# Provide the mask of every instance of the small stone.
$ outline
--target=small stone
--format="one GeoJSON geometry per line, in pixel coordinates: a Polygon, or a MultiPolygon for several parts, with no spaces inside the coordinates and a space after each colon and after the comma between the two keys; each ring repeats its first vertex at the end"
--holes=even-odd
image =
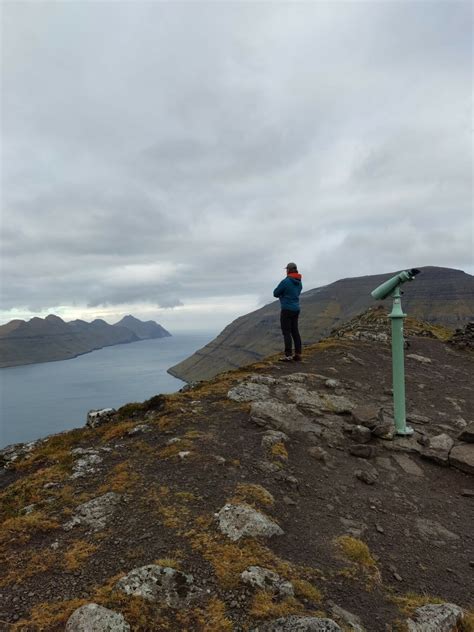
{"type": "Polygon", "coordinates": [[[369,404],[365,404],[355,407],[351,414],[353,421],[357,424],[364,426],[371,429],[375,427],[381,420],[382,410],[380,406],[369,404]]]}
{"type": "Polygon", "coordinates": [[[180,451],[178,454],[179,458],[182,459],[183,459],[189,456],[192,453],[189,451],[180,451]]]}
{"type": "Polygon", "coordinates": [[[365,523],[346,518],[341,517],[340,521],[345,528],[346,532],[356,538],[360,538],[367,529],[367,525],[365,523]]]}
{"type": "Polygon", "coordinates": [[[415,424],[419,424],[423,425],[431,423],[430,422],[430,418],[424,415],[419,414],[415,413],[408,413],[406,417],[408,423],[409,422],[415,424]]]}
{"type": "Polygon", "coordinates": [[[297,502],[291,498],[287,496],[284,496],[283,498],[283,502],[288,506],[296,506],[297,504],[297,502]]]}
{"type": "Polygon", "coordinates": [[[394,422],[390,421],[384,421],[377,424],[372,430],[373,435],[381,439],[388,440],[393,440],[395,435],[395,429],[394,422]]]}
{"type": "Polygon", "coordinates": [[[474,422],[470,422],[463,430],[459,435],[458,438],[461,441],[468,443],[474,443],[474,422]]]}
{"type": "Polygon", "coordinates": [[[423,364],[431,364],[431,359],[417,354],[407,354],[407,358],[414,360],[423,364]]]}
{"type": "Polygon", "coordinates": [[[352,428],[351,437],[356,443],[363,444],[367,443],[371,440],[372,436],[371,429],[361,425],[357,425],[352,428]]]}
{"type": "Polygon", "coordinates": [[[138,425],[128,431],[127,434],[129,436],[133,436],[151,431],[151,427],[147,424],[138,424],[138,425]]]}
{"type": "Polygon", "coordinates": [[[461,491],[461,496],[466,497],[474,497],[474,490],[472,489],[464,489],[462,490],[461,491]]]}
{"type": "Polygon", "coordinates": [[[366,444],[360,445],[356,444],[349,447],[349,452],[354,456],[367,459],[372,458],[376,455],[376,449],[374,446],[370,446],[366,444]]]}
{"type": "Polygon", "coordinates": [[[378,471],[374,468],[369,469],[360,469],[355,471],[355,476],[360,480],[365,483],[369,485],[373,485],[377,481],[378,477],[378,471]]]}
{"type": "Polygon", "coordinates": [[[384,534],[385,532],[384,528],[381,525],[377,524],[376,525],[376,529],[379,533],[384,534]]]}
{"type": "Polygon", "coordinates": [[[340,382],[338,380],[330,378],[325,381],[325,385],[327,388],[334,389],[338,388],[340,386],[340,382]]]}
{"type": "Polygon", "coordinates": [[[307,451],[310,456],[316,460],[321,461],[327,463],[329,459],[329,455],[325,450],[320,447],[316,446],[311,446],[307,451]]]}
{"type": "Polygon", "coordinates": [[[393,575],[396,580],[400,582],[404,581],[403,580],[401,576],[396,572],[394,572],[393,575]]]}
{"type": "Polygon", "coordinates": [[[339,620],[346,624],[348,629],[352,632],[365,632],[360,619],[358,616],[342,608],[333,602],[328,600],[328,604],[330,608],[331,614],[339,620]]]}
{"type": "Polygon", "coordinates": [[[288,441],[289,439],[288,435],[280,431],[270,430],[265,432],[262,438],[261,444],[263,449],[267,451],[271,450],[271,449],[275,444],[288,441]]]}

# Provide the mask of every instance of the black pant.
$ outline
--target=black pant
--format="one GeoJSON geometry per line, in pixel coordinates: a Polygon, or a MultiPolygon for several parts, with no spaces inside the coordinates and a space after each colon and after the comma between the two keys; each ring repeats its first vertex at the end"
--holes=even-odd
{"type": "Polygon", "coordinates": [[[281,311],[280,319],[281,329],[283,334],[285,347],[285,356],[292,356],[292,341],[294,342],[295,352],[296,355],[300,355],[302,350],[302,345],[298,327],[299,311],[295,311],[283,309],[281,311]]]}

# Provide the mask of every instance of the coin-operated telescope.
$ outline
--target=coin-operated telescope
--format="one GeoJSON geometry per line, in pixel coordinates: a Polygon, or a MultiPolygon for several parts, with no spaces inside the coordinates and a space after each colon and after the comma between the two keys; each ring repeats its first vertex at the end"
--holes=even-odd
{"type": "Polygon", "coordinates": [[[393,277],[379,286],[371,292],[371,296],[376,299],[382,300],[390,296],[395,290],[398,286],[407,281],[412,281],[416,275],[420,273],[420,270],[414,268],[406,271],[403,271],[393,277]]]}
{"type": "Polygon", "coordinates": [[[406,425],[405,383],[404,356],[403,319],[407,316],[402,312],[401,301],[401,292],[400,287],[403,283],[413,280],[420,270],[414,268],[412,269],[403,271],[386,281],[371,292],[371,296],[378,300],[382,300],[392,296],[393,300],[392,312],[387,316],[391,319],[392,341],[392,365],[393,387],[394,416],[396,433],[404,436],[413,434],[413,429],[406,425]]]}

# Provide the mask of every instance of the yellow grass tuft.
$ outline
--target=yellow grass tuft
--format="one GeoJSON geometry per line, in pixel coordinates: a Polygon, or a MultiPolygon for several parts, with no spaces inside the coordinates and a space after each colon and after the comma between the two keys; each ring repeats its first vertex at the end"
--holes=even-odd
{"type": "Polygon", "coordinates": [[[274,459],[286,462],[288,459],[288,453],[286,448],[283,442],[276,442],[271,448],[271,454],[274,459]]]}
{"type": "Polygon", "coordinates": [[[261,505],[267,507],[274,505],[274,497],[264,488],[258,484],[238,483],[236,489],[235,493],[230,502],[244,502],[250,505],[261,505]]]}
{"type": "Polygon", "coordinates": [[[107,424],[97,429],[98,433],[101,435],[103,442],[108,442],[114,439],[118,439],[123,437],[133,428],[137,425],[138,421],[124,421],[117,423],[107,424]]]}
{"type": "Polygon", "coordinates": [[[188,439],[181,438],[180,440],[175,442],[170,445],[163,448],[158,452],[159,457],[163,459],[167,459],[178,456],[179,452],[192,450],[193,446],[193,442],[188,439]]]}
{"type": "Polygon", "coordinates": [[[226,588],[235,588],[241,581],[240,574],[250,566],[255,565],[270,569],[289,580],[300,579],[309,579],[320,575],[319,571],[294,565],[280,558],[258,541],[247,537],[244,542],[231,542],[227,539],[206,529],[205,531],[192,530],[184,534],[190,541],[192,548],[200,553],[205,560],[210,564],[221,587],[226,588]]]}
{"type": "Polygon", "coordinates": [[[177,613],[176,618],[176,622],[185,630],[198,630],[201,632],[232,632],[233,626],[231,622],[226,616],[225,604],[219,598],[214,596],[210,600],[207,606],[190,609],[177,613]]]}
{"type": "Polygon", "coordinates": [[[59,483],[69,475],[61,465],[52,465],[54,466],[44,467],[29,475],[25,476],[8,486],[5,490],[0,493],[0,515],[4,517],[13,517],[17,515],[23,507],[33,504],[37,504],[42,502],[51,496],[52,490],[44,490],[44,484],[51,482],[59,483]]]}
{"type": "Polygon", "coordinates": [[[461,623],[457,627],[456,632],[474,632],[474,610],[464,611],[464,617],[461,623]]]}
{"type": "Polygon", "coordinates": [[[264,619],[281,617],[297,613],[305,610],[301,603],[292,597],[288,597],[281,601],[277,601],[271,594],[263,590],[260,590],[255,593],[249,612],[253,617],[264,619]]]}
{"type": "Polygon", "coordinates": [[[2,576],[0,579],[0,587],[15,584],[19,584],[28,578],[55,568],[60,564],[58,555],[50,549],[46,548],[38,551],[32,551],[28,549],[24,551],[16,552],[12,555],[0,556],[0,560],[2,569],[2,576]]]}
{"type": "Polygon", "coordinates": [[[124,461],[114,466],[114,467],[109,474],[105,483],[99,488],[98,493],[103,494],[111,491],[119,493],[123,493],[136,486],[136,485],[139,480],[139,476],[133,469],[133,464],[128,461],[124,461]]]}
{"type": "Polygon", "coordinates": [[[17,543],[23,544],[29,541],[34,534],[40,532],[47,532],[55,529],[60,526],[58,522],[48,518],[40,510],[29,514],[7,519],[0,526],[0,546],[7,544],[13,540],[17,543]]]}
{"type": "Polygon", "coordinates": [[[408,617],[412,615],[416,609],[429,604],[440,604],[445,602],[445,600],[434,596],[426,595],[420,595],[416,593],[410,592],[404,595],[398,596],[393,596],[390,598],[397,606],[404,615],[408,617]]]}
{"type": "Polygon", "coordinates": [[[52,436],[43,441],[28,454],[13,463],[13,469],[20,471],[39,464],[57,464],[68,471],[74,460],[71,449],[77,446],[80,441],[91,436],[91,431],[87,429],[78,429],[52,436]]]}
{"type": "Polygon", "coordinates": [[[182,566],[181,562],[178,560],[174,558],[160,558],[156,560],[153,563],[164,567],[174,568],[172,569],[180,570],[182,566]]]}
{"type": "Polygon", "coordinates": [[[369,579],[368,589],[374,583],[381,584],[381,576],[375,560],[372,555],[368,546],[362,541],[352,536],[344,535],[339,537],[335,538],[334,543],[340,554],[344,558],[348,560],[352,563],[352,568],[345,569],[340,573],[345,576],[355,578],[359,570],[367,575],[369,579]]]}
{"type": "Polygon", "coordinates": [[[65,553],[63,565],[66,570],[73,571],[81,567],[84,563],[98,548],[96,545],[80,540],[78,540],[72,544],[68,551],[65,553]]]}
{"type": "Polygon", "coordinates": [[[316,604],[320,603],[322,599],[321,591],[308,581],[301,579],[293,579],[292,583],[294,587],[295,593],[298,598],[303,598],[316,604]]]}
{"type": "Polygon", "coordinates": [[[76,599],[72,600],[59,602],[46,602],[38,604],[33,607],[28,618],[22,619],[12,625],[11,632],[24,632],[27,630],[49,630],[54,629],[58,626],[63,626],[74,611],[83,605],[90,602],[90,600],[84,599],[76,599]]]}

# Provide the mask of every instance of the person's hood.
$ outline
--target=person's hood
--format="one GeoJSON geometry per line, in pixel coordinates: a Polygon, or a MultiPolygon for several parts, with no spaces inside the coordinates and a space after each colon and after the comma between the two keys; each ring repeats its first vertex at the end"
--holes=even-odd
{"type": "Polygon", "coordinates": [[[297,283],[301,283],[302,276],[300,273],[292,272],[287,275],[293,282],[297,283]]]}

